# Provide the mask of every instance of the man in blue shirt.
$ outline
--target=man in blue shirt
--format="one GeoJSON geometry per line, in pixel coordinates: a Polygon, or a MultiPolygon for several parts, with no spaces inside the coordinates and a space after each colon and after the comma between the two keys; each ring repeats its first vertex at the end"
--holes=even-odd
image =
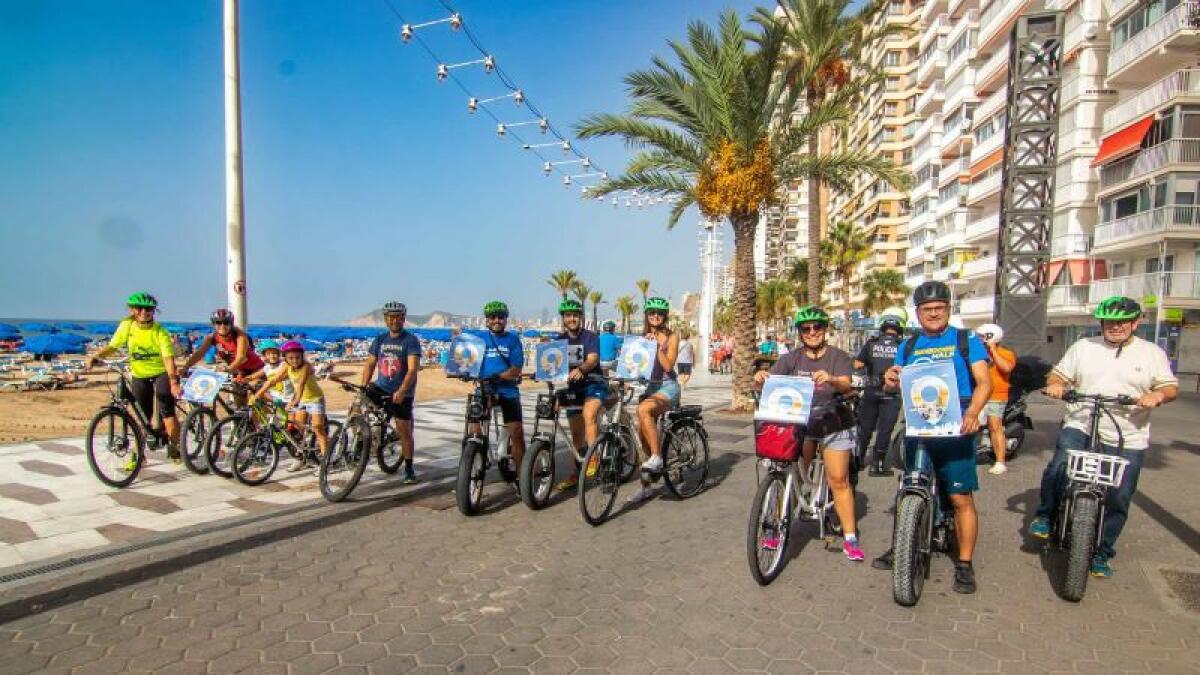
{"type": "Polygon", "coordinates": [[[371,343],[360,379],[360,386],[367,388],[367,394],[376,404],[380,405],[393,420],[401,447],[405,470],[404,483],[411,484],[417,481],[413,466],[414,443],[413,428],[413,406],[422,349],[419,339],[413,334],[404,330],[406,315],[406,305],[398,302],[387,302],[383,308],[384,320],[388,330],[375,338],[371,343]],[[375,381],[371,382],[372,373],[377,375],[375,381]]]}
{"type": "MultiPolygon", "coordinates": [[[[505,302],[491,301],[484,306],[484,314],[489,332],[482,338],[486,349],[480,372],[480,379],[498,378],[495,388],[504,424],[509,433],[510,448],[515,468],[520,466],[525,448],[519,387],[523,365],[523,346],[517,333],[506,331],[509,311],[505,302]]],[[[471,433],[481,433],[477,425],[472,425],[471,433]]]]}
{"type": "Polygon", "coordinates": [[[603,369],[607,370],[615,367],[617,358],[620,350],[623,345],[623,338],[615,333],[616,323],[610,320],[604,323],[603,327],[603,331],[599,336],[599,354],[600,364],[603,369]]]}
{"type": "MultiPolygon", "coordinates": [[[[936,280],[920,284],[913,295],[921,330],[899,345],[894,365],[884,375],[884,390],[896,391],[899,387],[900,370],[903,366],[947,360],[953,361],[962,410],[961,436],[923,440],[938,479],[954,510],[956,536],[959,548],[953,588],[956,593],[973,594],[976,588],[972,559],[978,532],[978,521],[972,493],[978,489],[975,461],[975,434],[980,428],[979,417],[992,393],[985,346],[973,333],[949,326],[951,292],[947,285],[936,280]]],[[[913,466],[917,440],[909,437],[906,441],[906,466],[913,466]]],[[[873,566],[880,569],[891,569],[892,550],[873,561],[873,566]]]]}
{"type": "Polygon", "coordinates": [[[598,373],[600,362],[600,341],[595,333],[583,328],[583,307],[579,301],[565,297],[558,307],[564,329],[555,339],[568,341],[568,393],[562,400],[566,413],[576,457],[575,470],[557,486],[559,490],[566,490],[576,486],[578,468],[589,446],[594,443],[598,434],[598,420],[608,393],[607,383],[598,373]]]}

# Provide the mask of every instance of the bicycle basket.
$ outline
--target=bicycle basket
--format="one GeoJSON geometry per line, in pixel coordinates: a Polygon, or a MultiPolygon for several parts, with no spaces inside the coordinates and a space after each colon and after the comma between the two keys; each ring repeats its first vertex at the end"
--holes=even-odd
{"type": "Polygon", "coordinates": [[[1129,460],[1117,456],[1076,450],[1067,450],[1067,457],[1068,461],[1067,472],[1070,480],[1113,487],[1119,486],[1122,482],[1129,460]]]}
{"type": "Polygon", "coordinates": [[[757,421],[755,425],[755,449],[757,457],[786,462],[795,462],[800,453],[801,445],[797,435],[795,425],[764,421],[757,421]]]}

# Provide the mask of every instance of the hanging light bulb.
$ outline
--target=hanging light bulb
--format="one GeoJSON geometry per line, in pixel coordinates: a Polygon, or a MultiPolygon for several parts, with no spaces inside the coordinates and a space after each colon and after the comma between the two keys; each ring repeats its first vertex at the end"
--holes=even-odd
{"type": "Polygon", "coordinates": [[[413,37],[414,33],[411,24],[404,23],[401,28],[401,36],[402,42],[406,44],[410,42],[413,37]]]}
{"type": "Polygon", "coordinates": [[[548,161],[543,164],[543,172],[548,176],[553,172],[553,165],[548,161]]]}
{"type": "Polygon", "coordinates": [[[497,133],[498,137],[504,137],[506,133],[506,125],[500,122],[497,126],[497,133]]]}
{"type": "Polygon", "coordinates": [[[563,141],[561,146],[564,154],[571,152],[571,145],[569,141],[563,141]]]}
{"type": "Polygon", "coordinates": [[[605,172],[601,172],[600,177],[602,181],[606,181],[609,179],[609,175],[605,172]]]}
{"type": "Polygon", "coordinates": [[[444,64],[437,64],[437,78],[439,82],[444,81],[449,76],[449,72],[448,67],[444,64]]]}
{"type": "Polygon", "coordinates": [[[490,74],[495,68],[495,60],[493,56],[489,55],[483,59],[483,66],[486,74],[490,74]]]}
{"type": "Polygon", "coordinates": [[[571,178],[570,176],[564,176],[563,181],[564,188],[565,187],[570,187],[571,183],[572,183],[571,178]]]}
{"type": "Polygon", "coordinates": [[[452,29],[457,31],[461,28],[463,24],[460,12],[459,14],[456,12],[451,14],[449,22],[452,29]]]}
{"type": "Polygon", "coordinates": [[[591,163],[589,158],[586,157],[582,159],[581,165],[585,168],[589,168],[591,167],[591,163]]]}
{"type": "Polygon", "coordinates": [[[546,133],[549,128],[549,124],[547,119],[543,117],[539,121],[538,125],[542,134],[546,133]]]}
{"type": "Polygon", "coordinates": [[[475,113],[478,107],[478,99],[475,97],[470,97],[468,103],[468,107],[469,113],[475,113]]]}
{"type": "Polygon", "coordinates": [[[515,104],[519,106],[525,102],[525,98],[522,90],[517,89],[514,93],[513,98],[515,104]]]}

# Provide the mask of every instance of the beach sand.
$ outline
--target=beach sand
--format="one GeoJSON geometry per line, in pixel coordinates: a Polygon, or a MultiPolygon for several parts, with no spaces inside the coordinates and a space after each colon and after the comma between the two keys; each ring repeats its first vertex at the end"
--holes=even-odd
{"type": "MultiPolygon", "coordinates": [[[[89,382],[87,387],[49,392],[0,392],[0,443],[10,443],[83,436],[89,422],[99,408],[110,400],[109,389],[102,384],[106,376],[101,373],[93,373],[86,376],[89,382]]],[[[471,385],[458,380],[447,379],[439,368],[427,368],[419,375],[416,398],[418,402],[451,398],[464,398],[471,390],[471,385]]],[[[345,412],[354,396],[332,381],[322,381],[321,385],[327,399],[327,408],[336,413],[345,412]]],[[[335,370],[336,375],[351,382],[357,382],[362,363],[341,363],[335,370]]],[[[522,384],[522,388],[541,388],[545,385],[530,382],[522,384]]]]}

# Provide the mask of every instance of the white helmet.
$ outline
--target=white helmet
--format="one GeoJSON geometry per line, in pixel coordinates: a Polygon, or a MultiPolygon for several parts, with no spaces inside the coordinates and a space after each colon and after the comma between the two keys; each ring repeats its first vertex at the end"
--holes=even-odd
{"type": "Polygon", "coordinates": [[[988,323],[975,328],[975,332],[985,343],[994,344],[1002,341],[1004,334],[1003,328],[996,324],[988,323]]]}
{"type": "Polygon", "coordinates": [[[883,310],[879,316],[878,325],[881,329],[886,325],[890,324],[896,326],[898,330],[902,331],[908,322],[908,313],[903,307],[893,306],[883,310]]]}

